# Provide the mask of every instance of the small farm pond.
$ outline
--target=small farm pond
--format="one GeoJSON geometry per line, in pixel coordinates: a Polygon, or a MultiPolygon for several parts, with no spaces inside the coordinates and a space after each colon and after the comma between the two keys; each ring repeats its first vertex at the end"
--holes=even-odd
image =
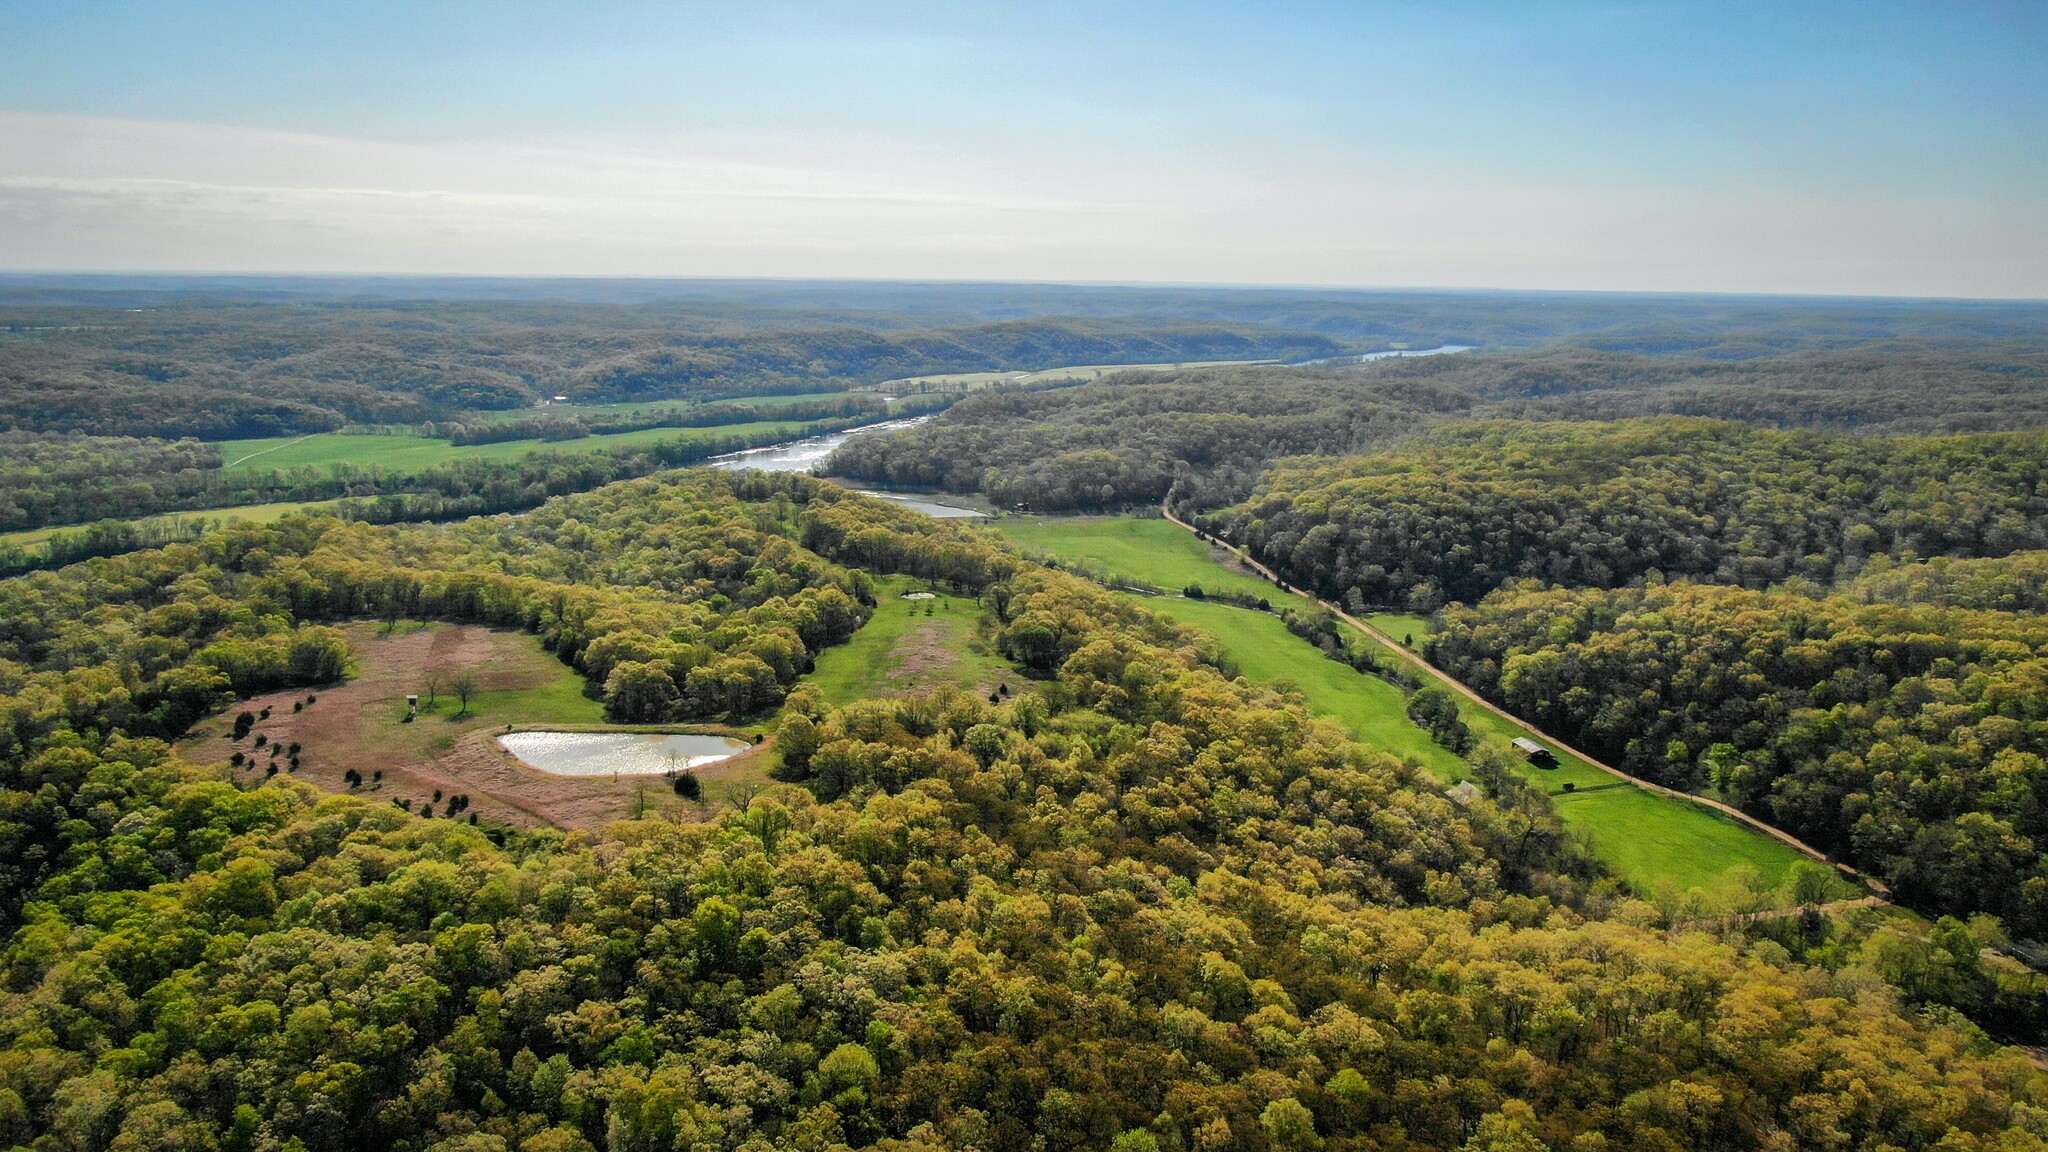
{"type": "Polygon", "coordinates": [[[704,734],[531,731],[500,735],[497,742],[521,761],[541,771],[560,776],[659,775],[674,769],[693,768],[723,760],[751,747],[745,740],[704,734]]]}

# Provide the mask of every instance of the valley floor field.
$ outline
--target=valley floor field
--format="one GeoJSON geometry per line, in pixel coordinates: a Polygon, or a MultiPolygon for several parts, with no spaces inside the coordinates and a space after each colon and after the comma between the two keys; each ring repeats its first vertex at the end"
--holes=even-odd
{"type": "MultiPolygon", "coordinates": [[[[1775,886],[1803,855],[1792,846],[1700,804],[1647,791],[1560,749],[1557,769],[1523,768],[1524,776],[1549,792],[1562,820],[1614,872],[1645,893],[1727,886],[1731,871],[1747,865],[1775,886]]],[[[1417,761],[1446,784],[1463,778],[1468,771],[1463,761],[1434,742],[1405,716],[1405,694],[1392,684],[1329,659],[1307,641],[1287,631],[1277,616],[1214,602],[1148,596],[1143,602],[1156,613],[1209,630],[1246,677],[1269,685],[1286,682],[1299,690],[1313,711],[1344,723],[1364,743],[1417,761]]],[[[1243,587],[1246,580],[1275,595],[1272,585],[1227,567],[1211,547],[1166,520],[1142,518],[1047,518],[1000,520],[996,527],[1028,549],[1089,568],[1115,560],[1118,573],[1157,586],[1243,587]],[[1178,547],[1166,541],[1167,531],[1180,538],[1178,547]]],[[[1465,722],[1481,735],[1509,739],[1532,731],[1473,703],[1461,703],[1465,722]]],[[[1418,646],[1427,635],[1427,620],[1403,614],[1380,615],[1396,636],[1414,635],[1418,646]]],[[[1401,659],[1368,636],[1364,640],[1388,664],[1401,659]]]]}
{"type": "Polygon", "coordinates": [[[401,622],[394,628],[364,622],[346,628],[356,666],[348,682],[312,692],[279,692],[247,700],[195,727],[180,749],[197,763],[226,761],[238,750],[252,760],[235,775],[259,781],[271,762],[288,771],[288,754],[270,755],[270,746],[299,744],[299,778],[330,792],[351,792],[445,810],[446,798],[466,794],[480,819],[524,826],[595,828],[645,809],[694,818],[707,812],[722,783],[765,779],[766,747],[697,769],[708,803],[684,802],[663,776],[573,778],[550,775],[526,766],[502,750],[492,736],[512,726],[601,726],[604,708],[583,694],[583,678],[542,649],[531,634],[459,625],[401,622]],[[426,670],[473,670],[480,683],[466,710],[444,683],[434,704],[427,704],[426,670]],[[229,739],[235,712],[271,712],[240,743],[229,739]],[[408,693],[421,696],[418,718],[404,721],[408,693]],[[364,781],[352,790],[345,776],[353,769],[364,781]],[[255,749],[254,735],[265,736],[268,747],[255,749]]]}
{"type": "Polygon", "coordinates": [[[1032,557],[1050,559],[1110,584],[1141,584],[1177,593],[1196,583],[1209,593],[1225,593],[1267,598],[1277,595],[1271,584],[1248,571],[1232,566],[1227,554],[1163,519],[1124,517],[1005,517],[993,525],[1032,557]]]}

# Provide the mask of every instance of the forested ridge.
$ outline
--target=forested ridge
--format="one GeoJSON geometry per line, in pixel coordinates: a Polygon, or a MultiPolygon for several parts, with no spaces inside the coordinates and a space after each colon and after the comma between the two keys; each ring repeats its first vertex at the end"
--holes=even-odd
{"type": "Polygon", "coordinates": [[[1264,466],[1293,455],[1340,456],[1372,451],[1426,428],[1463,418],[1552,421],[1682,414],[1736,420],[1759,427],[1867,434],[2014,430],[2048,426],[2048,362],[2028,343],[1977,342],[1947,345],[1887,344],[1748,359],[1704,358],[1698,351],[1659,356],[1557,343],[1536,349],[1390,359],[1345,368],[1219,368],[1149,376],[1123,375],[1041,397],[975,398],[926,427],[847,445],[830,462],[833,473],[875,482],[980,493],[1001,504],[1025,503],[1044,511],[1087,511],[1154,504],[1171,489],[1182,506],[1200,510],[1244,500],[1264,466]]]}
{"type": "MultiPolygon", "coordinates": [[[[1427,653],[1445,670],[1532,721],[1631,771],[1683,789],[1708,788],[1889,882],[1902,900],[1946,913],[1991,911],[2024,936],[2048,935],[2048,869],[2041,858],[2048,827],[2048,616],[1978,609],[1863,602],[1849,597],[1676,583],[1605,590],[1545,588],[1533,582],[1498,590],[1475,605],[1448,608],[1427,653]]],[[[1858,583],[1854,595],[1931,585],[1939,576],[1910,564],[1858,583]]],[[[2042,552],[1970,565],[2040,573],[2042,552]]]]}
{"type": "Polygon", "coordinates": [[[1348,604],[1408,604],[1428,611],[1448,601],[1473,601],[1511,579],[1529,577],[1572,586],[1611,587],[1655,572],[1757,588],[1796,576],[1824,583],[1855,574],[1870,556],[1992,556],[2048,546],[2048,433],[2022,432],[1945,437],[1857,437],[1763,430],[1727,422],[1660,418],[1606,423],[1471,422],[1445,426],[1400,446],[1362,457],[1289,462],[1266,472],[1250,499],[1199,520],[1301,585],[1348,604]]]}
{"type": "Polygon", "coordinates": [[[673,473],[462,525],[381,527],[308,517],[4,583],[2,794],[21,925],[0,956],[0,1138],[42,1148],[571,1150],[708,1149],[1567,1149],[1803,1146],[2022,1150],[2048,1146],[2048,1082],[2021,1053],[1997,1049],[1952,1013],[1903,1014],[1867,963],[1797,964],[1775,943],[1652,930],[1655,912],[1594,878],[1538,797],[1496,772],[1471,806],[1454,805],[1403,763],[1351,743],[1283,696],[1220,675],[1199,639],[1088,583],[1026,564],[988,537],[800,477],[673,473]],[[232,768],[181,763],[164,740],[236,691],[329,680],[346,654],[328,622],[392,612],[526,628],[605,687],[613,707],[726,715],[782,700],[782,670],[859,624],[864,571],[914,573],[982,598],[1029,687],[1002,703],[952,693],[829,709],[799,686],[787,699],[779,740],[789,781],[700,824],[638,819],[596,835],[505,833],[232,768]],[[770,669],[767,698],[726,696],[735,665],[770,669]]]}
{"type": "Polygon", "coordinates": [[[557,393],[585,403],[657,399],[692,400],[829,391],[853,384],[948,371],[1328,355],[1343,348],[1327,336],[1234,323],[1050,318],[924,326],[841,315],[700,314],[687,308],[491,303],[461,300],[406,303],[361,301],[292,306],[178,304],[134,312],[61,307],[11,319],[21,338],[0,339],[0,429],[226,439],[333,430],[344,425],[458,419],[467,411],[523,408],[557,393]]]}
{"type": "Polygon", "coordinates": [[[1181,477],[1210,489],[1242,489],[1273,458],[1302,454],[1340,455],[1368,449],[1422,429],[1433,416],[1470,409],[1470,398],[1422,381],[1374,382],[1332,369],[1244,368],[1115,374],[1097,383],[1049,392],[972,395],[929,424],[893,433],[866,436],[838,448],[825,469],[828,473],[877,483],[980,493],[1001,506],[1024,504],[1042,511],[1097,510],[1158,503],[1181,477]]]}
{"type": "Polygon", "coordinates": [[[1621,339],[1587,347],[1580,341],[1489,355],[1398,359],[1379,362],[1367,369],[1373,376],[1424,381],[1472,395],[1484,415],[1536,420],[1599,420],[1658,415],[1683,415],[1733,419],[1764,427],[1881,434],[1992,431],[2048,426],[2048,357],[2038,341],[1983,341],[1929,344],[1886,341],[1859,347],[1752,358],[1745,357],[1645,354],[1621,339]]]}

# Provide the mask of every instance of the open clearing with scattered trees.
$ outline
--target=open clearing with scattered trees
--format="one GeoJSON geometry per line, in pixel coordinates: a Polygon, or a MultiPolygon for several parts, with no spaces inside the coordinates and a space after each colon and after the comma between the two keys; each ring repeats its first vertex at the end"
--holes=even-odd
{"type": "Polygon", "coordinates": [[[984,695],[1007,684],[1015,688],[1025,683],[1021,674],[994,652],[993,626],[979,602],[940,591],[905,577],[883,577],[876,580],[877,607],[867,623],[846,643],[819,653],[814,671],[803,680],[826,702],[839,707],[866,698],[905,696],[951,685],[984,695]],[[905,600],[905,593],[926,592],[931,599],[905,600]]]}
{"type": "MultiPolygon", "coordinates": [[[[1777,885],[1802,856],[1798,851],[1707,808],[1646,792],[1562,751],[1556,769],[1522,768],[1522,775],[1550,793],[1562,820],[1616,873],[1647,893],[1725,887],[1733,870],[1754,867],[1766,884],[1777,885]]],[[[1213,602],[1147,597],[1142,600],[1154,612],[1210,631],[1247,678],[1270,685],[1286,680],[1301,691],[1311,710],[1344,723],[1363,743],[1418,761],[1447,784],[1468,774],[1463,760],[1438,745],[1408,718],[1401,689],[1326,657],[1309,642],[1289,632],[1278,616],[1213,602]]],[[[1269,584],[1226,567],[1213,548],[1165,520],[1130,517],[1044,518],[1005,520],[997,526],[1026,549],[1086,568],[1110,568],[1137,581],[1167,588],[1198,582],[1206,589],[1254,586],[1274,592],[1269,584]]],[[[1504,740],[1532,733],[1462,701],[1460,715],[1476,735],[1504,740]]],[[[1422,641],[1428,621],[1411,615],[1393,613],[1379,618],[1422,641]]],[[[1370,638],[1356,637],[1390,666],[1399,659],[1370,638]]]]}
{"type": "MultiPolygon", "coordinates": [[[[289,770],[289,749],[298,748],[298,778],[323,789],[410,802],[415,813],[430,806],[434,815],[566,828],[594,828],[647,809],[692,818],[710,808],[678,799],[663,776],[559,778],[526,766],[502,750],[492,737],[509,726],[598,727],[605,720],[602,704],[584,696],[582,677],[547,653],[530,634],[468,626],[400,621],[395,626],[365,622],[345,628],[357,664],[347,682],[312,692],[290,691],[254,697],[196,727],[180,747],[197,763],[224,761],[240,751],[248,760],[237,776],[261,778],[278,746],[288,750],[274,757],[280,771],[289,770]],[[262,712],[269,711],[242,741],[231,740],[236,711],[262,712]],[[466,708],[456,692],[456,681],[467,671],[476,682],[466,708]],[[420,695],[418,716],[405,721],[408,694],[420,695]],[[467,796],[468,804],[451,813],[446,805],[456,796],[467,796]]],[[[697,770],[709,800],[718,795],[717,783],[759,775],[764,756],[756,751],[697,770]]]]}

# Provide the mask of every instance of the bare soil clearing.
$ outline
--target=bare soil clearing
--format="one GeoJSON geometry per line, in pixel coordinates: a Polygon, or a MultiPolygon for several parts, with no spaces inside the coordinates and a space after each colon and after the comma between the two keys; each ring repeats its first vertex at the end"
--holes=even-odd
{"type": "MultiPolygon", "coordinates": [[[[445,813],[448,797],[466,795],[478,819],[524,826],[595,828],[644,810],[695,820],[713,811],[713,805],[682,800],[663,776],[574,778],[550,775],[523,764],[497,744],[493,736],[515,727],[595,727],[602,709],[581,696],[581,677],[548,654],[530,634],[470,626],[402,624],[388,634],[382,624],[361,623],[346,628],[358,668],[349,682],[316,690],[281,692],[249,699],[202,724],[181,744],[181,752],[196,762],[220,762],[240,750],[251,762],[237,776],[260,779],[271,762],[286,772],[291,744],[300,745],[298,778],[324,790],[432,806],[437,817],[445,813]],[[430,668],[473,671],[479,684],[466,715],[445,683],[433,708],[427,705],[426,672],[430,668]],[[229,739],[235,712],[271,710],[240,743],[229,739]],[[418,719],[404,722],[407,694],[422,696],[418,719]],[[363,778],[352,790],[346,776],[352,769],[363,778]],[[271,757],[270,748],[281,744],[288,750],[271,757]],[[253,746],[260,733],[267,747],[253,746]]],[[[720,781],[755,779],[765,763],[766,744],[697,771],[707,797],[717,796],[720,781]]]]}

